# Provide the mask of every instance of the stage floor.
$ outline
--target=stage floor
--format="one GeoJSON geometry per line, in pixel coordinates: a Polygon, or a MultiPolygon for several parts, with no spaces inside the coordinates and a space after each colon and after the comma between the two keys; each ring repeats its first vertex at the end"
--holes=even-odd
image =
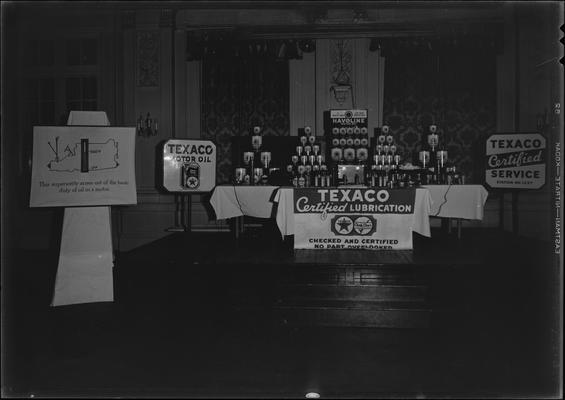
{"type": "Polygon", "coordinates": [[[274,224],[267,224],[258,228],[249,228],[237,241],[228,233],[176,233],[157,241],[124,254],[127,257],[131,256],[141,258],[152,255],[156,247],[168,249],[162,256],[174,260],[182,259],[199,264],[209,264],[282,265],[304,265],[332,264],[337,265],[381,265],[386,264],[439,265],[463,265],[480,264],[502,250],[505,245],[510,245],[505,240],[505,235],[495,230],[466,229],[460,241],[455,234],[448,235],[437,229],[432,229],[432,238],[427,238],[418,234],[413,235],[414,249],[397,251],[381,250],[377,251],[365,250],[293,250],[293,236],[283,240],[274,224]]]}
{"type": "Polygon", "coordinates": [[[411,259],[381,257],[338,259],[330,258],[321,263],[318,255],[296,256],[283,242],[271,240],[267,231],[251,232],[236,244],[227,234],[177,234],[130,252],[118,254],[115,274],[116,302],[49,308],[57,258],[54,252],[20,252],[3,285],[4,300],[4,395],[45,396],[143,396],[301,398],[309,391],[321,392],[322,398],[458,397],[548,396],[555,393],[558,376],[553,366],[555,361],[555,296],[545,244],[495,231],[463,231],[463,241],[437,235],[430,239],[418,239],[411,259]],[[340,265],[347,269],[360,267],[383,271],[425,272],[437,304],[456,303],[458,312],[426,329],[402,329],[293,327],[272,324],[272,292],[282,273],[330,268],[340,265]]]}

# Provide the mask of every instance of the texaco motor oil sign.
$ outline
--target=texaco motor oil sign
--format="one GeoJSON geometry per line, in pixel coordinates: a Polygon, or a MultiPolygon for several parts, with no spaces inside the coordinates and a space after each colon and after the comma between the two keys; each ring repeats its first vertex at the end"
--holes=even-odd
{"type": "Polygon", "coordinates": [[[173,139],[165,142],[163,146],[163,187],[170,192],[209,192],[215,187],[216,167],[216,146],[211,141],[199,140],[187,140],[173,139]]]}
{"type": "Polygon", "coordinates": [[[518,189],[540,189],[546,182],[546,139],[540,134],[533,133],[531,134],[496,134],[489,137],[486,142],[486,183],[493,188],[518,189]]]}

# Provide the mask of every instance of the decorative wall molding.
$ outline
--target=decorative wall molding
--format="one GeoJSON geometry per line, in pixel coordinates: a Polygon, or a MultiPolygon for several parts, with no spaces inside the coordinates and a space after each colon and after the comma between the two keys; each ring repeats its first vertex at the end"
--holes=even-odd
{"type": "Polygon", "coordinates": [[[316,72],[315,53],[303,53],[303,60],[289,60],[289,89],[290,93],[289,100],[289,113],[290,135],[295,137],[298,133],[298,128],[302,128],[306,126],[310,126],[316,135],[323,135],[323,126],[317,126],[316,121],[316,109],[315,105],[316,87],[316,72]]]}
{"type": "Polygon", "coordinates": [[[370,51],[368,47],[370,40],[365,40],[366,46],[364,47],[366,52],[365,56],[367,60],[366,67],[366,80],[367,84],[364,93],[358,88],[356,95],[359,100],[360,105],[363,99],[362,95],[366,93],[367,99],[368,119],[369,127],[378,127],[383,125],[383,116],[385,79],[385,58],[381,56],[380,51],[370,51]]]}
{"type": "Polygon", "coordinates": [[[337,84],[348,84],[351,82],[352,74],[352,63],[353,59],[352,48],[352,41],[347,39],[339,39],[335,40],[330,40],[330,60],[331,64],[330,69],[331,73],[332,83],[337,84]]]}
{"type": "Polygon", "coordinates": [[[121,17],[121,21],[123,30],[124,29],[132,29],[135,27],[136,21],[136,12],[134,11],[123,11],[121,17]]]}
{"type": "MultiPolygon", "coordinates": [[[[323,111],[334,108],[343,109],[353,107],[361,109],[368,109],[370,128],[382,125],[383,106],[384,68],[384,60],[379,51],[369,51],[370,40],[366,38],[361,39],[320,39],[316,41],[315,66],[315,99],[309,100],[314,102],[316,106],[316,126],[319,131],[323,130],[323,111]],[[342,68],[345,79],[341,82],[348,82],[350,86],[345,101],[339,103],[330,89],[336,85],[336,77],[342,68]],[[342,50],[344,56],[340,56],[340,45],[342,50]]],[[[349,88],[347,85],[342,85],[343,89],[349,88]]]]}
{"type": "Polygon", "coordinates": [[[327,32],[336,26],[345,27],[358,32],[359,36],[386,34],[411,31],[434,31],[441,24],[446,24],[453,28],[461,30],[469,29],[469,26],[477,25],[480,30],[481,21],[496,21],[500,19],[504,10],[503,5],[498,2],[484,3],[480,5],[447,5],[442,2],[426,4],[403,6],[402,2],[391,2],[385,5],[374,2],[371,6],[363,7],[363,10],[327,8],[318,6],[295,9],[288,7],[273,7],[258,9],[247,8],[219,9],[203,6],[180,10],[177,15],[177,26],[192,29],[207,27],[230,28],[241,26],[249,28],[258,27],[264,30],[274,27],[279,31],[283,28],[288,28],[288,34],[301,29],[301,33],[314,33],[319,36],[320,32],[327,32]]]}
{"type": "Polygon", "coordinates": [[[163,28],[167,28],[175,26],[174,25],[175,20],[174,15],[174,11],[171,9],[163,9],[160,16],[159,23],[159,27],[163,28]]]}
{"type": "Polygon", "coordinates": [[[160,35],[159,31],[138,31],[136,40],[137,60],[136,68],[137,72],[136,77],[136,83],[138,87],[158,87],[160,82],[160,35]]]}
{"type": "Polygon", "coordinates": [[[331,94],[330,96],[331,108],[356,108],[354,92],[352,84],[354,72],[353,59],[355,52],[352,45],[359,40],[337,39],[329,41],[330,59],[330,72],[331,80],[329,88],[331,94]]]}
{"type": "Polygon", "coordinates": [[[186,110],[185,114],[187,131],[184,135],[177,137],[196,139],[201,139],[201,93],[202,71],[202,61],[192,61],[186,63],[186,110]]]}

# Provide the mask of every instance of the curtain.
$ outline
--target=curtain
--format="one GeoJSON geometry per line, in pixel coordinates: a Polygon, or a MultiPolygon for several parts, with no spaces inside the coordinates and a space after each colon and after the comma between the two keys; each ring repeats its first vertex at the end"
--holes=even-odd
{"type": "Polygon", "coordinates": [[[449,160],[466,174],[472,181],[479,182],[481,177],[477,176],[477,163],[482,163],[482,159],[476,159],[477,147],[482,137],[495,131],[496,127],[496,55],[492,52],[477,53],[473,52],[466,54],[459,53],[429,54],[406,54],[390,55],[386,58],[384,100],[384,123],[389,125],[406,158],[410,159],[415,151],[420,150],[425,130],[432,124],[437,124],[440,131],[440,140],[447,151],[449,160]]]}
{"type": "Polygon", "coordinates": [[[254,126],[261,126],[263,136],[289,136],[289,82],[288,61],[275,60],[266,58],[220,59],[209,58],[203,60],[202,71],[202,137],[214,141],[217,147],[218,156],[217,183],[228,183],[233,173],[230,144],[232,136],[248,136],[254,126]]]}

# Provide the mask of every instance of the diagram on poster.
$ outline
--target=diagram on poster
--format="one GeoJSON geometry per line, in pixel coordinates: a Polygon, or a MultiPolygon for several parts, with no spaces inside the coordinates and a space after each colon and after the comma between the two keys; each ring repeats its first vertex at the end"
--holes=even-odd
{"type": "Polygon", "coordinates": [[[51,171],[64,172],[72,172],[76,171],[85,172],[110,169],[116,169],[119,165],[119,161],[118,142],[114,139],[109,139],[104,143],[99,143],[91,142],[87,139],[81,139],[81,143],[77,142],[73,144],[67,144],[61,152],[59,141],[60,137],[56,136],[54,143],[48,142],[48,144],[53,153],[53,159],[49,161],[48,167],[51,171]]]}
{"type": "Polygon", "coordinates": [[[65,126],[67,127],[34,127],[33,160],[30,206],[35,207],[62,206],[79,206],[133,204],[137,203],[136,194],[134,162],[135,147],[135,128],[65,126]]]}

